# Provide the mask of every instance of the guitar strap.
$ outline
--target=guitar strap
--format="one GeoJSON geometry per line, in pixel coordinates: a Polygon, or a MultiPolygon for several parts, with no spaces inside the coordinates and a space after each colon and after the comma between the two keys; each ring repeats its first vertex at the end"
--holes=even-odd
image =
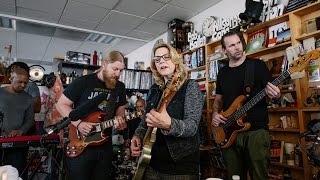
{"type": "Polygon", "coordinates": [[[251,92],[253,88],[254,82],[254,75],[255,69],[254,64],[254,60],[251,60],[247,59],[246,62],[245,72],[244,87],[244,95],[245,93],[246,97],[249,97],[251,92]]]}
{"type": "Polygon", "coordinates": [[[112,119],[115,115],[115,105],[118,103],[116,102],[118,98],[117,94],[119,94],[115,92],[117,92],[115,88],[114,91],[113,89],[110,93],[110,96],[108,100],[108,102],[105,109],[106,114],[105,118],[108,119],[112,119]]]}

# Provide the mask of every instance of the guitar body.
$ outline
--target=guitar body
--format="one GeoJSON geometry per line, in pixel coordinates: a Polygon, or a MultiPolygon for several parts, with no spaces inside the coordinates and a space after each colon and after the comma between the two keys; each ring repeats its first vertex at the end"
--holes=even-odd
{"type": "Polygon", "coordinates": [[[231,105],[227,110],[220,114],[227,118],[226,123],[230,124],[227,129],[222,128],[223,124],[219,124],[221,125],[217,127],[216,126],[212,126],[212,134],[214,141],[222,146],[222,148],[226,148],[231,146],[235,139],[239,131],[240,132],[245,131],[249,129],[251,127],[250,123],[246,122],[246,123],[243,122],[243,118],[247,115],[245,114],[240,117],[240,118],[235,121],[229,121],[228,117],[229,117],[243,105],[246,100],[245,96],[241,95],[236,98],[231,105]]]}
{"type": "MultiPolygon", "coordinates": [[[[75,126],[71,124],[69,124],[68,129],[69,127],[68,139],[69,137],[69,142],[66,147],[66,156],[70,158],[76,157],[80,155],[84,150],[87,146],[93,146],[100,145],[104,143],[109,139],[108,136],[104,135],[103,131],[99,132],[93,132],[88,136],[83,136],[79,133],[75,126]]],[[[84,119],[82,121],[94,123],[98,123],[102,122],[103,119],[106,114],[103,112],[96,112],[92,113],[84,119]]]]}
{"type": "Polygon", "coordinates": [[[157,128],[153,128],[149,130],[152,130],[152,132],[145,137],[145,142],[143,147],[141,156],[140,156],[138,161],[138,165],[137,169],[133,178],[133,180],[138,180],[142,179],[143,176],[146,169],[150,162],[152,156],[151,155],[152,148],[154,143],[156,139],[156,134],[157,128]]]}

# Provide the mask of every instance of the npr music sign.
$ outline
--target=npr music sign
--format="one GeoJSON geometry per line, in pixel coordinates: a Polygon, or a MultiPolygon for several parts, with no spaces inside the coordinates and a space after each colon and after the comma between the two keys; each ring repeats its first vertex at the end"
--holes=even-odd
{"type": "Polygon", "coordinates": [[[228,18],[220,18],[214,21],[213,22],[212,26],[213,30],[212,39],[214,41],[221,39],[221,37],[232,29],[238,26],[241,21],[241,20],[237,14],[236,16],[235,16],[228,18]]]}

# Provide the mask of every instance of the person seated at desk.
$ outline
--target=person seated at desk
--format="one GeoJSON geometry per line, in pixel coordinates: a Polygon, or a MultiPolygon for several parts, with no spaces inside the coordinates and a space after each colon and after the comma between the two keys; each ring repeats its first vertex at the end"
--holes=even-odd
{"type": "MultiPolygon", "coordinates": [[[[33,100],[29,94],[24,91],[29,80],[29,73],[24,69],[20,67],[12,67],[10,75],[10,85],[5,87],[0,88],[0,110],[3,114],[2,122],[0,122],[0,135],[6,137],[12,137],[25,135],[34,125],[34,121],[33,100]]],[[[1,160],[1,165],[11,165],[18,169],[20,176],[25,166],[28,148],[16,148],[14,149],[10,148],[8,149],[3,149],[0,153],[0,157],[4,157],[1,160]]]]}

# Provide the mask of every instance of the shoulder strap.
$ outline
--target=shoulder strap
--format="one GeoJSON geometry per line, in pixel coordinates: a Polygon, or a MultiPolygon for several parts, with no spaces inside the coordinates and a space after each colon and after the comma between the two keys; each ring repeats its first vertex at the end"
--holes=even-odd
{"type": "Polygon", "coordinates": [[[254,64],[254,60],[251,60],[247,59],[246,62],[245,72],[244,87],[244,94],[247,96],[249,96],[253,87],[254,83],[254,75],[255,69],[254,64]]]}

